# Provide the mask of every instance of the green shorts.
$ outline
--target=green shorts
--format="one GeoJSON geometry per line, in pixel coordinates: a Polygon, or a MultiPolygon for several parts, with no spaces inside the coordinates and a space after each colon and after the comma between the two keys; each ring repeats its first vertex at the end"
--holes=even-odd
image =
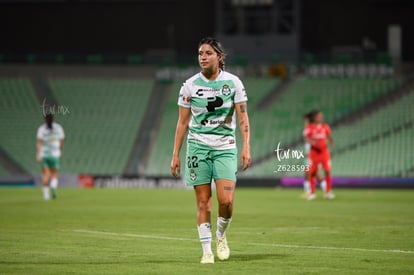
{"type": "Polygon", "coordinates": [[[195,143],[190,141],[187,145],[187,154],[185,162],[185,168],[186,186],[193,186],[211,183],[212,179],[227,179],[236,182],[237,168],[237,149],[216,150],[204,145],[195,143]]]}
{"type": "Polygon", "coordinates": [[[59,158],[50,156],[46,157],[42,157],[41,162],[41,167],[47,167],[51,169],[59,169],[59,158]]]}

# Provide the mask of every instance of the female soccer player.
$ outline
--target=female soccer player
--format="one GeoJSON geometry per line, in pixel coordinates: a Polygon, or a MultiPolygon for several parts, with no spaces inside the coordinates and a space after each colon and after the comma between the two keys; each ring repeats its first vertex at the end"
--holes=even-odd
{"type": "Polygon", "coordinates": [[[310,193],[307,200],[312,200],[316,198],[315,192],[316,186],[316,176],[319,164],[321,164],[325,172],[326,188],[324,197],[328,199],[332,199],[336,196],[331,192],[332,182],[330,173],[331,165],[331,160],[327,142],[327,140],[332,148],[333,144],[333,140],[330,128],[327,123],[323,123],[323,114],[318,110],[314,110],[309,113],[309,124],[305,127],[304,134],[305,141],[311,145],[309,155],[309,163],[310,167],[307,176],[310,183],[310,193]]]}
{"type": "MultiPolygon", "coordinates": [[[[301,197],[307,199],[311,193],[311,189],[309,180],[310,176],[309,170],[307,168],[304,172],[304,184],[303,182],[304,193],[301,197]]],[[[319,166],[318,169],[316,173],[316,178],[317,180],[320,184],[321,189],[325,192],[326,188],[326,182],[325,180],[319,171],[319,166]]],[[[305,149],[304,151],[306,156],[305,163],[307,166],[309,163],[309,154],[311,146],[309,142],[305,141],[305,149]]],[[[303,115],[303,117],[305,121],[305,128],[307,127],[312,119],[313,113],[311,112],[303,115]]]]}
{"type": "Polygon", "coordinates": [[[211,249],[212,234],[211,221],[211,199],[212,195],[211,184],[212,179],[215,180],[218,205],[218,212],[216,236],[217,255],[220,260],[225,260],[229,258],[230,252],[225,234],[231,222],[233,209],[233,201],[236,184],[237,164],[237,152],[235,136],[236,120],[236,113],[243,141],[243,145],[240,158],[243,171],[248,168],[251,160],[250,149],[250,133],[249,120],[247,112],[247,95],[241,81],[234,75],[224,71],[224,65],[225,53],[220,43],[216,39],[208,37],[200,41],[198,49],[198,59],[201,71],[187,80],[182,86],[178,100],[179,114],[175,136],[174,147],[171,164],[171,172],[173,176],[179,177],[180,169],[179,153],[187,130],[187,150],[185,176],[187,185],[194,187],[197,206],[197,227],[203,252],[201,263],[214,263],[214,256],[211,249]]]}
{"type": "Polygon", "coordinates": [[[36,158],[37,162],[41,163],[42,171],[42,181],[43,197],[46,201],[50,199],[49,188],[49,179],[52,193],[52,198],[55,199],[57,195],[58,179],[59,160],[63,146],[64,134],[63,128],[57,123],[53,122],[53,115],[48,113],[45,117],[45,123],[38,128],[37,135],[37,151],[36,158]]]}

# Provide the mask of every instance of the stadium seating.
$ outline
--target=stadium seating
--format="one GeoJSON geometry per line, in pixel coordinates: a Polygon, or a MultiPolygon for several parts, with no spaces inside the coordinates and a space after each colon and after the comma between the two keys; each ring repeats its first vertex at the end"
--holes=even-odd
{"type": "Polygon", "coordinates": [[[0,176],[4,176],[10,174],[8,172],[4,167],[0,166],[0,176]]]}
{"type": "Polygon", "coordinates": [[[124,169],[139,129],[153,85],[153,80],[146,79],[140,80],[123,80],[60,79],[56,78],[49,81],[51,87],[59,105],[67,106],[71,114],[58,116],[57,120],[63,125],[66,133],[66,143],[62,160],[62,173],[121,174],[124,169]]]}
{"type": "Polygon", "coordinates": [[[377,136],[384,132],[390,131],[411,121],[414,121],[412,106],[414,99],[414,93],[411,93],[401,98],[396,102],[384,107],[372,114],[359,120],[356,124],[345,125],[340,127],[335,130],[335,138],[337,141],[337,145],[334,152],[347,147],[353,144],[358,144],[358,143],[377,136]]]}
{"type": "Polygon", "coordinates": [[[258,108],[257,106],[271,91],[273,89],[278,85],[279,81],[278,79],[270,78],[262,78],[248,77],[242,80],[245,86],[246,90],[248,94],[248,108],[253,111],[258,108]]]}
{"type": "Polygon", "coordinates": [[[326,122],[332,122],[351,112],[355,111],[374,99],[397,87],[401,84],[396,80],[376,79],[312,79],[304,78],[296,81],[288,88],[270,108],[263,110],[255,110],[250,112],[252,128],[252,155],[254,160],[273,151],[279,142],[286,145],[300,139],[302,135],[303,126],[302,114],[314,108],[320,109],[324,114],[326,122]]]}
{"type": "Polygon", "coordinates": [[[30,80],[25,78],[0,78],[0,89],[1,93],[0,110],[0,141],[0,145],[6,153],[12,157],[17,162],[27,171],[32,173],[39,172],[39,165],[35,162],[36,148],[36,134],[38,126],[43,122],[42,117],[42,109],[38,100],[31,86],[30,80]]]}
{"type": "MultiPolygon", "coordinates": [[[[61,168],[61,173],[121,174],[124,169],[140,126],[154,81],[149,79],[141,80],[111,80],[60,79],[56,78],[48,81],[58,105],[55,111],[55,120],[64,127],[66,138],[61,168]],[[66,108],[70,113],[63,113],[66,108]]],[[[0,88],[2,96],[0,111],[0,125],[1,129],[0,142],[3,149],[28,172],[34,174],[39,173],[39,166],[35,161],[37,128],[43,123],[41,104],[35,95],[29,79],[19,78],[1,78],[0,83],[0,88]]],[[[0,174],[7,173],[4,169],[0,169],[0,174]]]]}
{"type": "MultiPolygon", "coordinates": [[[[368,176],[372,175],[383,176],[396,176],[405,175],[414,165],[414,158],[412,154],[414,135],[413,127],[414,121],[412,106],[414,99],[414,91],[409,94],[404,96],[397,101],[392,103],[349,125],[341,125],[333,129],[333,136],[335,140],[335,146],[332,152],[333,170],[333,174],[337,176],[368,176]]],[[[277,162],[275,154],[273,159],[268,160],[243,173],[243,176],[270,176],[277,167],[278,164],[302,164],[304,161],[292,160],[281,163],[277,162]]],[[[288,173],[278,172],[278,176],[303,176],[302,172],[292,172],[288,173]]],[[[300,147],[290,149],[303,149],[300,147]]]]}
{"type": "MultiPolygon", "coordinates": [[[[178,116],[178,108],[177,103],[179,90],[182,85],[182,82],[174,82],[171,86],[170,91],[165,109],[165,114],[162,119],[159,129],[153,144],[147,167],[145,170],[146,175],[150,176],[161,175],[166,176],[171,174],[169,170],[172,153],[173,151],[174,137],[178,116]]],[[[182,148],[180,157],[181,159],[182,165],[184,165],[185,149],[185,142],[182,148]]]]}
{"type": "Polygon", "coordinates": [[[414,121],[413,111],[414,91],[409,94],[404,96],[397,101],[382,108],[376,112],[362,119],[351,125],[345,125],[336,129],[334,133],[337,145],[333,151],[336,165],[334,166],[333,171],[342,175],[368,175],[372,174],[384,176],[391,176],[402,175],[407,171],[412,168],[414,159],[412,154],[414,135],[413,127],[414,121]]]}
{"type": "Polygon", "coordinates": [[[404,129],[396,133],[392,133],[386,137],[382,137],[377,140],[358,147],[343,154],[335,156],[333,159],[333,174],[340,176],[369,176],[373,175],[380,176],[407,176],[410,170],[413,169],[414,158],[412,152],[414,136],[414,128],[405,129],[404,129]]]}

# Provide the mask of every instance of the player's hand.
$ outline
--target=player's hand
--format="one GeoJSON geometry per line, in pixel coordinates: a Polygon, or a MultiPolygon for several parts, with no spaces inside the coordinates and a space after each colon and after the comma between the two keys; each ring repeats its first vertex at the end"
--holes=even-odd
{"type": "Polygon", "coordinates": [[[241,155],[241,159],[240,159],[243,171],[247,169],[250,165],[251,161],[250,149],[247,147],[243,147],[241,155]]]}
{"type": "Polygon", "coordinates": [[[37,154],[36,156],[36,160],[39,164],[41,161],[39,154],[37,154]]]}
{"type": "Polygon", "coordinates": [[[173,156],[172,159],[170,167],[171,171],[171,174],[176,178],[178,178],[180,175],[180,160],[178,156],[173,156]]]}

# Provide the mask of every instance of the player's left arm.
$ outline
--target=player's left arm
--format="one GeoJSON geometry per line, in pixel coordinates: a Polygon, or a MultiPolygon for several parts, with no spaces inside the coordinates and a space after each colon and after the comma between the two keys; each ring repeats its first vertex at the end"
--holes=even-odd
{"type": "Polygon", "coordinates": [[[242,150],[241,155],[241,161],[242,169],[245,170],[249,167],[251,162],[250,147],[250,127],[248,114],[247,109],[247,103],[245,102],[241,102],[235,104],[239,126],[243,142],[242,150]]]}
{"type": "Polygon", "coordinates": [[[334,147],[334,141],[332,136],[330,127],[327,125],[326,124],[327,130],[327,134],[326,134],[328,142],[329,142],[330,147],[334,147]]]}
{"type": "Polygon", "coordinates": [[[64,143],[64,139],[61,139],[60,142],[60,150],[63,151],[64,143]]]}
{"type": "Polygon", "coordinates": [[[327,138],[330,146],[333,147],[334,147],[334,139],[333,141],[332,135],[328,135],[327,138]]]}
{"type": "Polygon", "coordinates": [[[37,144],[36,148],[37,146],[36,155],[36,161],[40,163],[41,159],[40,161],[40,153],[42,149],[43,143],[44,142],[40,139],[37,140],[37,144]]]}
{"type": "Polygon", "coordinates": [[[64,128],[60,127],[60,131],[59,140],[60,150],[63,151],[64,143],[65,134],[63,129],[64,128]]]}

